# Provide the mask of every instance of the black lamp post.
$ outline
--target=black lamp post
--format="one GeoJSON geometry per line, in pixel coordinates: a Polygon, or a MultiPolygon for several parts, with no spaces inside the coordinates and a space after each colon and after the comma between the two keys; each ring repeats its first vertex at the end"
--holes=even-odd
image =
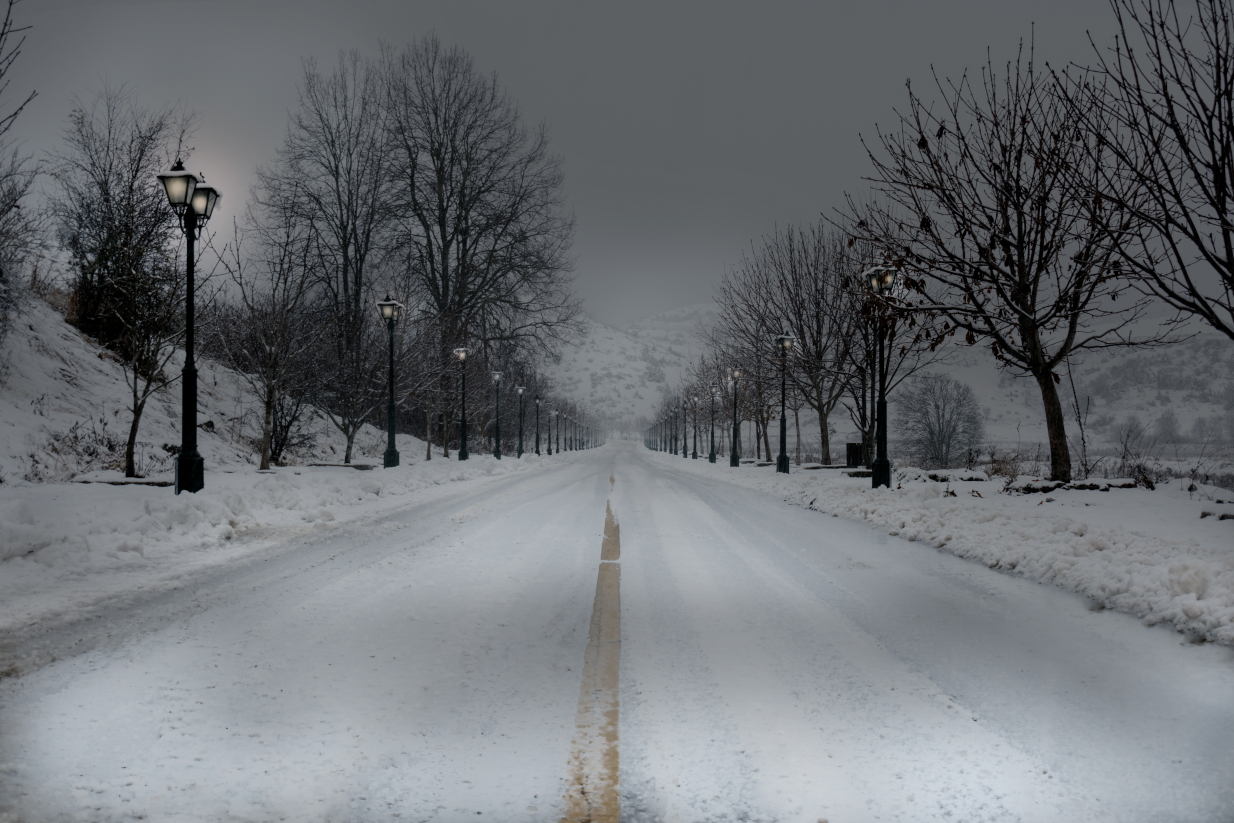
{"type": "Polygon", "coordinates": [[[709,459],[709,463],[716,463],[715,436],[715,402],[718,396],[719,390],[716,385],[710,386],[711,404],[710,448],[709,459]]]}
{"type": "Polygon", "coordinates": [[[556,433],[556,443],[558,454],[560,454],[561,450],[561,413],[559,410],[554,412],[554,416],[557,420],[556,433]]]}
{"type": "Polygon", "coordinates": [[[776,472],[789,474],[789,462],[786,450],[786,366],[787,354],[791,349],[795,338],[786,332],[776,338],[775,343],[779,353],[781,369],[781,400],[780,423],[780,451],[777,459],[776,472]]]}
{"type": "Polygon", "coordinates": [[[502,373],[495,371],[491,373],[494,386],[495,398],[494,431],[494,457],[499,460],[501,459],[500,425],[500,407],[499,403],[500,395],[500,385],[502,373]]]}
{"type": "Polygon", "coordinates": [[[699,401],[697,396],[691,397],[693,409],[693,440],[692,459],[697,459],[698,431],[698,423],[699,401]]]}
{"type": "Polygon", "coordinates": [[[731,370],[731,377],[733,389],[733,421],[732,444],[730,454],[730,467],[740,467],[740,458],[738,446],[739,436],[738,405],[738,382],[741,376],[740,369],[735,368],[731,370]]]}
{"type": "Polygon", "coordinates": [[[384,469],[399,466],[399,453],[396,447],[395,435],[396,427],[396,411],[394,393],[394,330],[404,306],[391,298],[388,292],[385,300],[377,303],[381,317],[386,322],[388,333],[389,366],[388,371],[388,404],[387,408],[388,436],[388,445],[384,455],[384,469]]]}
{"type": "Polygon", "coordinates": [[[516,386],[516,391],[519,398],[519,431],[517,453],[517,457],[521,459],[523,452],[523,432],[524,410],[523,394],[525,390],[525,386],[516,386]]]}
{"type": "Polygon", "coordinates": [[[539,457],[541,453],[540,448],[540,415],[541,397],[535,397],[536,411],[536,425],[535,448],[535,454],[539,457]]]}
{"type": "Polygon", "coordinates": [[[455,348],[454,353],[460,362],[461,392],[460,435],[460,447],[458,453],[458,460],[463,461],[469,458],[467,442],[466,395],[466,375],[465,360],[467,353],[467,348],[455,348]]]}
{"type": "MultiPolygon", "coordinates": [[[[884,358],[884,339],[886,335],[886,322],[880,315],[879,319],[877,361],[876,366],[878,374],[878,397],[876,409],[876,457],[872,465],[872,489],[881,486],[890,487],[891,473],[887,450],[886,366],[884,358]]],[[[872,292],[880,297],[884,297],[890,294],[894,287],[897,273],[895,269],[883,266],[875,266],[863,273],[872,292]]]]}
{"type": "Polygon", "coordinates": [[[180,219],[182,230],[186,238],[186,315],[185,362],[182,372],[182,442],[180,451],[175,460],[175,494],[184,491],[195,492],[204,488],[204,461],[197,449],[196,399],[197,377],[194,353],[195,306],[194,247],[200,229],[210,218],[220,195],[213,187],[204,185],[198,177],[186,171],[178,158],[172,169],[157,176],[164,187],[169,203],[180,219]]]}

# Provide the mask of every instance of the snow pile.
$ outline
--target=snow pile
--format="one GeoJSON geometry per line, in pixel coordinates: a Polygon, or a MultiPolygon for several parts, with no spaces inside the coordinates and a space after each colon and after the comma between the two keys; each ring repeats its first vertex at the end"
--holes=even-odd
{"type": "Polygon", "coordinates": [[[1234,493],[1216,487],[1194,486],[1183,478],[1151,491],[1105,480],[1094,489],[1052,487],[1043,491],[1040,481],[1016,481],[1008,487],[1039,491],[1033,494],[1003,494],[1004,483],[994,480],[931,481],[921,470],[901,471],[897,489],[871,489],[869,478],[851,478],[841,471],[814,471],[780,475],[768,468],[745,466],[739,469],[662,455],[669,465],[772,493],[792,503],[834,515],[863,520],[888,528],[890,534],[1073,591],[1091,598],[1097,606],[1140,616],[1149,626],[1163,621],[1199,638],[1234,646],[1234,493]]]}

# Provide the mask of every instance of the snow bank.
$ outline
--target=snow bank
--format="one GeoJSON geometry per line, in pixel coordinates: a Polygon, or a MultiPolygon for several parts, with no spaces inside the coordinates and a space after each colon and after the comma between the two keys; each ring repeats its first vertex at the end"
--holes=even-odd
{"type": "Polygon", "coordinates": [[[90,482],[0,485],[0,604],[0,629],[46,617],[69,619],[102,598],[139,589],[148,591],[175,585],[196,569],[228,563],[292,536],[363,518],[378,517],[397,508],[450,493],[446,485],[529,471],[554,464],[533,454],[518,460],[479,455],[461,464],[456,459],[406,460],[418,440],[399,438],[405,464],[389,470],[360,471],[341,467],[286,467],[267,473],[246,470],[206,472],[206,486],[200,493],[175,495],[170,487],[109,484],[121,479],[118,473],[98,472],[83,476],[90,482]]]}
{"type": "Polygon", "coordinates": [[[1091,597],[1097,608],[1110,608],[1142,617],[1149,626],[1164,621],[1205,640],[1234,645],[1234,492],[1201,485],[1190,491],[1188,480],[1177,480],[1151,491],[1105,480],[1091,488],[1043,488],[1046,484],[1025,478],[1008,485],[1024,493],[1003,493],[1004,483],[961,472],[947,482],[931,481],[923,470],[900,470],[897,488],[871,489],[869,478],[851,478],[836,470],[776,474],[772,468],[745,466],[739,469],[659,455],[671,466],[769,492],[795,504],[837,516],[864,520],[889,529],[890,534],[1091,597]]]}

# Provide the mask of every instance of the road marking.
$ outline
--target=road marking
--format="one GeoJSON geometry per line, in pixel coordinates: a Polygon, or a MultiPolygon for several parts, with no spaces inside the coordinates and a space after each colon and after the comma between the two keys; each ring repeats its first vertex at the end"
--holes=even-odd
{"type": "Polygon", "coordinates": [[[570,782],[566,793],[561,823],[620,823],[618,722],[619,716],[620,612],[620,551],[619,528],[610,507],[606,506],[605,528],[588,644],[586,649],[576,717],[576,728],[570,756],[570,782]]]}
{"type": "Polygon", "coordinates": [[[606,517],[601,556],[601,560],[614,562],[620,560],[620,527],[614,518],[610,507],[606,507],[606,517]]]}

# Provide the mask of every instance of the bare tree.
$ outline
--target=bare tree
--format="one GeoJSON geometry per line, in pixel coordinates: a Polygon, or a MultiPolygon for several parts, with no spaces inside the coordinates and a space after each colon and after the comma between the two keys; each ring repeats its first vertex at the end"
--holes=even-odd
{"type": "MultiPolygon", "coordinates": [[[[324,342],[319,319],[313,316],[313,284],[320,277],[313,267],[319,256],[315,252],[316,235],[313,225],[296,209],[298,184],[293,183],[290,191],[264,190],[250,203],[247,233],[235,226],[230,258],[224,262],[237,294],[236,303],[217,313],[211,332],[213,347],[229,366],[237,370],[258,397],[262,410],[259,469],[267,470],[273,458],[276,419],[280,410],[297,411],[311,387],[307,365],[312,349],[324,342]]],[[[284,180],[266,177],[263,183],[280,186],[284,180]]]]}
{"type": "Polygon", "coordinates": [[[125,86],[105,86],[88,105],[77,100],[64,135],[64,148],[49,154],[49,171],[59,190],[49,200],[60,244],[69,254],[74,277],[68,321],[127,359],[123,346],[125,319],[121,316],[126,280],[151,272],[165,249],[176,244],[179,225],[155,176],[191,151],[186,143],[194,127],[194,116],[166,106],[154,110],[140,105],[134,93],[125,86]]]}
{"type": "MultiPolygon", "coordinates": [[[[962,331],[967,344],[986,343],[1002,367],[1033,375],[1041,392],[1050,446],[1052,479],[1069,481],[1071,468],[1056,369],[1075,351],[1136,344],[1131,325],[1146,311],[1147,300],[1127,297],[1128,282],[1119,276],[1118,249],[1111,236],[1109,212],[1098,218],[1103,205],[1088,196],[1106,160],[1089,123],[1082,122],[1052,84],[1034,73],[1030,57],[1027,67],[1009,64],[1001,82],[987,63],[980,89],[974,89],[965,77],[955,84],[934,80],[945,104],[937,111],[909,90],[909,111],[901,116],[899,133],[879,134],[884,158],[867,149],[876,171],[871,180],[884,201],[859,209],[850,200],[849,209],[857,236],[885,250],[903,271],[913,297],[901,305],[940,317],[933,344],[962,331]]],[[[1134,231],[1137,219],[1126,209],[1116,219],[1115,232],[1134,231]]]]}
{"type": "Polygon", "coordinates": [[[971,387],[944,375],[926,374],[915,377],[910,385],[902,390],[897,400],[897,413],[902,444],[912,458],[925,468],[951,468],[961,456],[974,450],[980,445],[984,429],[979,406],[971,387]]]}
{"type": "MultiPolygon", "coordinates": [[[[17,304],[17,272],[37,246],[42,233],[42,221],[35,211],[22,208],[22,202],[32,190],[36,175],[32,159],[5,137],[21,111],[37,94],[32,90],[26,97],[0,116],[0,155],[5,155],[0,162],[0,344],[4,340],[10,325],[11,315],[17,304]]],[[[13,18],[13,11],[19,0],[8,0],[3,21],[0,25],[0,98],[4,97],[9,85],[8,73],[20,53],[28,27],[18,27],[13,18]]]]}
{"type": "Polygon", "coordinates": [[[580,304],[571,292],[569,249],[573,223],[563,207],[561,158],[550,152],[547,129],[542,125],[530,132],[523,124],[519,110],[500,87],[496,75],[480,75],[469,55],[458,47],[446,49],[432,36],[399,51],[384,47],[382,65],[394,187],[388,204],[399,220],[392,247],[399,250],[409,282],[406,292],[419,296],[443,320],[443,350],[474,341],[505,341],[541,348],[553,341],[571,337],[579,331],[580,304]]]}
{"type": "Polygon", "coordinates": [[[313,270],[318,273],[326,343],[320,349],[319,405],[346,440],[344,462],[350,462],[356,433],[382,401],[381,367],[385,364],[385,346],[377,320],[375,283],[389,225],[389,163],[380,87],[376,69],[355,51],[341,54],[333,73],[324,76],[311,59],[305,62],[295,110],[275,166],[259,170],[259,191],[281,196],[294,193],[300,220],[312,228],[313,270]]]}
{"type": "Polygon", "coordinates": [[[1198,318],[1234,340],[1234,134],[1234,24],[1229,0],[1197,0],[1194,15],[1180,14],[1173,0],[1111,0],[1121,34],[1108,54],[1094,44],[1102,86],[1085,84],[1069,77],[1058,85],[1072,101],[1075,119],[1103,139],[1098,145],[1113,162],[1098,164],[1099,177],[1089,181],[1095,198],[1107,205],[1094,216],[1106,230],[1122,260],[1150,292],[1178,311],[1198,318]]]}
{"type": "Polygon", "coordinates": [[[845,297],[844,280],[848,274],[845,237],[815,224],[799,231],[791,226],[764,238],[762,249],[756,252],[759,262],[745,270],[751,275],[769,279],[766,298],[769,310],[781,320],[783,329],[796,337],[788,375],[796,396],[816,413],[820,430],[823,463],[830,464],[829,417],[846,392],[845,372],[846,358],[857,317],[845,297]]]}
{"type": "Polygon", "coordinates": [[[183,284],[174,262],[180,241],[177,220],[155,175],[189,152],[186,142],[194,126],[194,116],[168,108],[150,109],[140,106],[134,94],[124,87],[103,87],[89,107],[79,103],[71,112],[62,150],[50,154],[50,172],[59,189],[50,204],[61,245],[69,254],[74,275],[69,320],[118,354],[131,390],[131,423],[126,452],[126,476],[135,476],[134,451],[141,416],[148,398],[174,379],[165,368],[183,336],[183,284]]]}

